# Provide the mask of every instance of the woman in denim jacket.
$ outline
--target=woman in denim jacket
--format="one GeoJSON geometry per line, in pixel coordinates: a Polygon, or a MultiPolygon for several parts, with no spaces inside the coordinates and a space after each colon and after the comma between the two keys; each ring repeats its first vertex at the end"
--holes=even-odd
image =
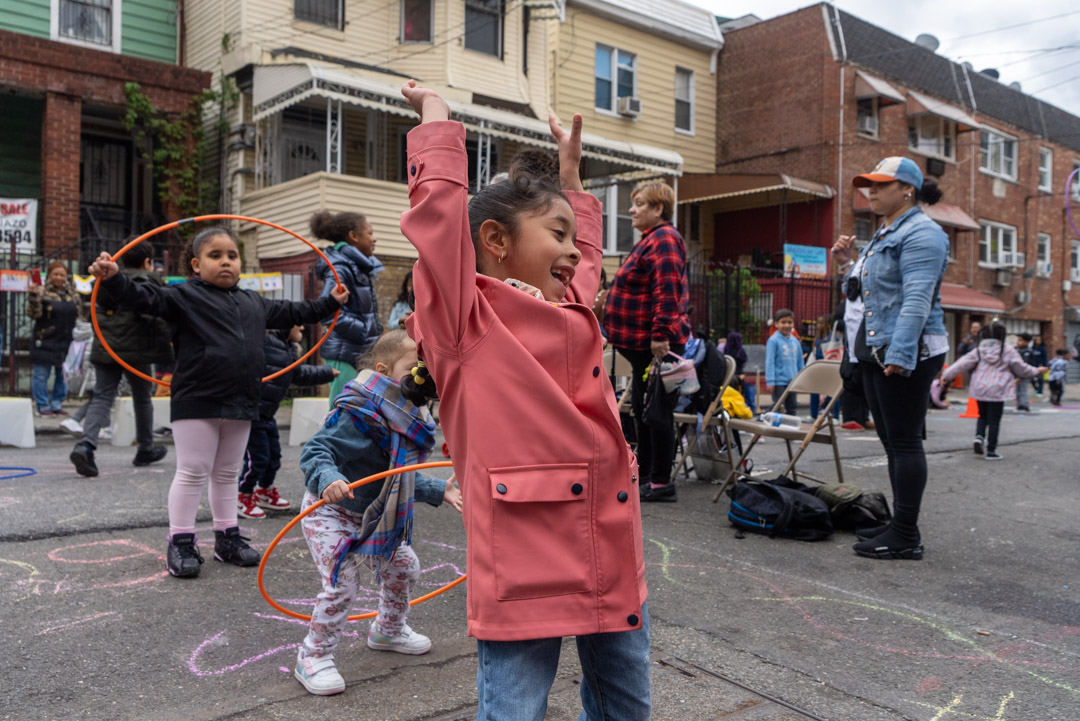
{"type": "Polygon", "coordinates": [[[940,227],[922,212],[919,203],[935,204],[942,197],[934,180],[925,181],[917,165],[908,158],[892,157],[882,160],[872,172],[854,177],[853,185],[868,188],[871,211],[884,219],[873,239],[859,255],[853,250],[854,236],[840,236],[832,251],[845,273],[845,292],[848,298],[845,322],[851,332],[847,351],[860,372],[877,431],[886,451],[894,502],[894,516],[890,525],[862,535],[853,548],[858,555],[882,559],[922,559],[923,548],[917,522],[927,478],[927,463],[922,441],[930,386],[943,365],[948,342],[940,300],[940,286],[948,258],[948,237],[940,227]]]}

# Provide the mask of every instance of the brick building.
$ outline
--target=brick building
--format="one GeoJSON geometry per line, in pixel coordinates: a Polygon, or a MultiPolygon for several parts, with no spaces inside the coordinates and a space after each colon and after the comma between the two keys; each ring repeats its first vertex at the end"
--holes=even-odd
{"type": "Polygon", "coordinates": [[[136,81],[155,107],[168,113],[180,113],[210,82],[210,73],[177,66],[178,30],[175,0],[134,0],[79,3],[51,0],[28,0],[10,5],[0,17],[0,198],[39,198],[38,227],[39,251],[49,252],[92,238],[116,241],[162,215],[151,173],[122,122],[127,103],[123,86],[136,81]]]}
{"type": "MultiPolygon", "coordinates": [[[[956,338],[972,319],[1002,318],[1012,332],[1042,332],[1050,349],[1069,344],[1080,330],[1080,243],[1067,225],[1064,208],[1066,178],[1080,163],[1080,118],[998,82],[994,71],[977,72],[829,5],[820,4],[763,22],[744,19],[723,27],[726,44],[719,61],[717,111],[717,175],[683,177],[680,201],[697,204],[706,247],[717,260],[757,251],[757,257],[775,257],[785,242],[829,247],[837,234],[851,234],[868,241],[880,219],[871,216],[865,196],[851,187],[852,176],[870,170],[883,156],[905,155],[916,160],[927,177],[935,177],[944,193],[943,202],[927,210],[951,236],[951,257],[942,292],[950,334],[956,338]]],[[[1073,190],[1073,202],[1080,201],[1080,190],[1073,190]]]]}

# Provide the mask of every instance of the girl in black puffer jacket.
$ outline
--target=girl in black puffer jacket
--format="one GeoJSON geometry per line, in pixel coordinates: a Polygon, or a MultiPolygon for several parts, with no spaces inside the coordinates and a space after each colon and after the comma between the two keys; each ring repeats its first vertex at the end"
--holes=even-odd
{"type": "MultiPolygon", "coordinates": [[[[300,385],[319,385],[331,382],[340,372],[330,367],[304,364],[263,384],[259,406],[259,419],[252,423],[239,481],[238,514],[247,518],[266,518],[263,509],[289,509],[292,503],[280,496],[274,482],[281,465],[281,453],[279,433],[275,415],[291,384],[300,385]]],[[[264,345],[266,363],[265,375],[272,375],[294,362],[298,358],[294,345],[302,339],[303,326],[295,326],[289,330],[280,329],[267,332],[264,345]]]]}
{"type": "Polygon", "coordinates": [[[190,266],[195,277],[175,286],[136,284],[117,271],[117,266],[104,252],[90,269],[117,305],[164,318],[172,328],[176,358],[172,383],[171,419],[178,466],[169,493],[170,536],[166,559],[168,572],[181,578],[198,576],[202,559],[195,545],[194,525],[203,488],[210,481],[209,497],[216,539],[214,556],[217,560],[243,566],[255,566],[261,558],[239,535],[237,523],[236,482],[252,421],[259,419],[260,382],[265,366],[263,344],[266,328],[287,328],[327,317],[348,299],[348,290],[340,287],[320,301],[273,301],[239,287],[240,255],[236,240],[226,228],[214,227],[198,232],[189,245],[190,266]]]}

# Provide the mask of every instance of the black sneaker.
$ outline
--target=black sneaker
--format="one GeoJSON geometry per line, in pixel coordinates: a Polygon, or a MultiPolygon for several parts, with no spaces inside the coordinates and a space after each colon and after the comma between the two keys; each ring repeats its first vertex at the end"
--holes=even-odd
{"type": "Polygon", "coordinates": [[[998,461],[1003,459],[1003,456],[995,451],[988,451],[985,456],[984,459],[988,461],[998,461]]]}
{"type": "Polygon", "coordinates": [[[1030,412],[1030,407],[1028,406],[1017,406],[1016,410],[1018,411],[1016,412],[1030,412]]]}
{"type": "Polygon", "coordinates": [[[186,578],[193,578],[199,575],[204,560],[197,548],[195,534],[190,533],[172,535],[169,540],[166,562],[169,573],[175,577],[186,578]]]}
{"type": "Polygon", "coordinates": [[[853,549],[857,555],[870,558],[892,560],[922,560],[924,551],[921,541],[917,534],[914,539],[902,536],[895,528],[891,527],[883,533],[872,538],[854,544],[853,549]]]}
{"type": "Polygon", "coordinates": [[[641,502],[673,502],[677,501],[677,495],[675,487],[673,483],[669,483],[654,487],[650,484],[646,483],[639,486],[639,497],[641,502]]]}
{"type": "Polygon", "coordinates": [[[984,438],[981,436],[976,436],[974,440],[973,447],[974,452],[979,455],[984,455],[984,438]]]}
{"type": "Polygon", "coordinates": [[[94,477],[98,476],[99,472],[94,460],[94,448],[88,444],[80,442],[76,444],[73,450],[69,456],[70,461],[73,463],[78,474],[87,477],[94,477]]]}
{"type": "Polygon", "coordinates": [[[247,538],[240,536],[239,528],[235,526],[222,531],[215,531],[215,543],[214,558],[219,561],[243,567],[256,566],[261,560],[261,554],[246,544],[247,538]]]}
{"type": "Polygon", "coordinates": [[[153,445],[148,449],[139,449],[133,461],[133,466],[146,466],[161,460],[167,455],[167,448],[162,445],[153,445]]]}

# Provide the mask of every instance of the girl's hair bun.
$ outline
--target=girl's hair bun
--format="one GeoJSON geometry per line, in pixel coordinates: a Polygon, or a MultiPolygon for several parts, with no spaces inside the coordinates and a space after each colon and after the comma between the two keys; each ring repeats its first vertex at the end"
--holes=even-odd
{"type": "Polygon", "coordinates": [[[557,187],[559,186],[559,162],[557,156],[545,150],[529,148],[519,151],[512,160],[509,170],[509,179],[514,182],[524,179],[528,181],[536,181],[557,187]]]}

